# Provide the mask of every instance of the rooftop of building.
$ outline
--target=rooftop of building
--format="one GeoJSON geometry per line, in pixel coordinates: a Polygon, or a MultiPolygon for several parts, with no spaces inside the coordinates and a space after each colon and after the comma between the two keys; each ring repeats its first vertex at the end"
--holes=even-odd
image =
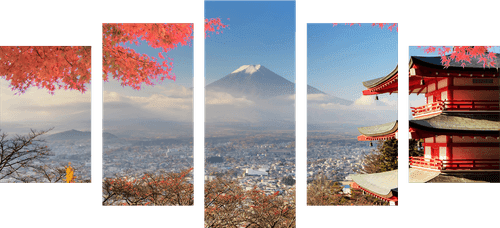
{"type": "Polygon", "coordinates": [[[368,136],[381,136],[390,134],[396,132],[398,128],[398,120],[391,122],[383,124],[371,126],[363,127],[359,127],[358,130],[361,134],[368,136]]]}
{"type": "Polygon", "coordinates": [[[357,174],[351,176],[353,180],[357,184],[361,187],[371,192],[383,197],[389,198],[393,196],[397,196],[398,182],[398,170],[394,170],[390,171],[378,173],[368,174],[357,174]]]}
{"type": "Polygon", "coordinates": [[[398,66],[396,66],[394,70],[389,73],[388,75],[370,80],[368,81],[364,81],[363,84],[366,88],[372,88],[381,84],[395,76],[397,77],[398,71],[398,66]]]}
{"type": "MultiPolygon", "coordinates": [[[[500,66],[500,53],[495,53],[496,57],[493,61],[496,67],[495,68],[486,66],[487,67],[483,66],[483,62],[480,62],[479,56],[471,57],[470,62],[465,62],[465,66],[462,66],[462,62],[450,61],[450,66],[446,68],[452,70],[454,69],[459,70],[465,70],[469,69],[476,70],[494,70],[498,71],[498,67],[500,66]]],[[[440,69],[444,69],[445,65],[443,64],[441,56],[427,57],[417,56],[410,57],[409,67],[411,68],[414,64],[423,65],[427,67],[440,69]]],[[[445,55],[449,58],[452,55],[445,55]]]]}

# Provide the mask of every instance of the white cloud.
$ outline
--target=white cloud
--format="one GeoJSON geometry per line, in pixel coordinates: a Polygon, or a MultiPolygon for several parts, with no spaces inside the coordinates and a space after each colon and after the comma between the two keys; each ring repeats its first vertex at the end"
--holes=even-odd
{"type": "Polygon", "coordinates": [[[250,100],[245,97],[234,97],[230,94],[223,92],[219,92],[207,90],[206,93],[205,97],[205,101],[206,105],[225,105],[246,106],[251,106],[255,104],[255,102],[250,100]]]}
{"type": "Polygon", "coordinates": [[[253,97],[236,97],[224,92],[211,91],[207,90],[205,99],[206,105],[206,113],[205,118],[207,122],[250,122],[254,123],[268,121],[294,121],[295,95],[286,95],[269,98],[266,99],[253,97]]]}
{"type": "Polygon", "coordinates": [[[166,121],[192,122],[193,100],[193,94],[191,90],[182,86],[168,86],[160,93],[154,94],[147,96],[128,96],[120,94],[116,92],[104,91],[103,93],[104,109],[103,109],[105,121],[111,120],[116,121],[134,119],[156,119],[166,121]]]}
{"type": "Polygon", "coordinates": [[[398,102],[398,100],[391,100],[387,98],[381,98],[380,101],[388,105],[388,106],[395,107],[397,108],[398,102]]]}
{"type": "MultiPolygon", "coordinates": [[[[24,94],[16,95],[8,85],[10,83],[2,79],[0,87],[1,117],[3,126],[22,126],[23,130],[31,128],[37,129],[44,128],[49,128],[55,126],[62,126],[70,129],[75,128],[75,129],[84,127],[89,130],[91,116],[90,113],[91,91],[89,90],[84,94],[78,91],[60,90],[56,90],[54,95],[49,94],[47,89],[39,89],[35,87],[29,88],[24,94]]],[[[4,127],[4,131],[17,131],[20,129],[8,128],[4,127]]]]}
{"type": "Polygon", "coordinates": [[[374,105],[375,103],[375,97],[373,96],[364,96],[364,95],[362,96],[356,100],[354,102],[355,105],[360,105],[367,106],[374,105]]]}
{"type": "Polygon", "coordinates": [[[397,99],[391,99],[384,97],[376,101],[374,96],[362,96],[349,105],[344,101],[331,96],[309,95],[308,98],[308,122],[313,124],[330,123],[344,124],[365,125],[373,125],[373,123],[384,123],[396,120],[397,118],[397,99]]]}

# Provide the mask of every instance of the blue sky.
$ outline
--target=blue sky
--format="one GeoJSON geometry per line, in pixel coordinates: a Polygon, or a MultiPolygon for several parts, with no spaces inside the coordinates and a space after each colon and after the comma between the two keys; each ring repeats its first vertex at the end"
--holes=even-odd
{"type": "MultiPolygon", "coordinates": [[[[176,79],[175,83],[188,87],[192,87],[193,81],[193,47],[192,42],[185,46],[181,46],[169,51],[167,54],[168,57],[173,59],[173,68],[172,72],[176,74],[176,79]]],[[[150,56],[158,57],[158,53],[162,50],[152,48],[144,42],[141,46],[132,46],[133,49],[140,53],[144,53],[150,56]]],[[[174,81],[169,80],[162,83],[168,83],[174,81]]]]}
{"type": "MultiPolygon", "coordinates": [[[[140,121],[151,121],[155,122],[160,121],[193,122],[193,93],[190,89],[193,85],[193,46],[192,42],[184,46],[180,46],[167,52],[167,56],[172,59],[173,65],[172,73],[176,74],[176,81],[165,79],[162,83],[154,82],[157,85],[151,86],[143,84],[141,90],[135,90],[128,86],[122,87],[119,81],[111,78],[103,84],[103,114],[104,130],[112,132],[128,132],[131,128],[135,128],[139,129],[142,125],[134,125],[142,122],[140,121]]],[[[141,54],[146,54],[158,58],[158,54],[162,49],[159,48],[155,49],[151,47],[144,41],[140,41],[140,45],[125,44],[141,54]]],[[[149,131],[148,133],[142,132],[139,134],[155,134],[159,132],[149,131]]],[[[166,135],[171,133],[164,132],[166,135]]]]}
{"type": "MultiPolygon", "coordinates": [[[[173,59],[173,68],[172,72],[176,75],[176,81],[165,79],[161,84],[155,82],[156,86],[148,86],[144,85],[140,91],[133,90],[132,88],[128,87],[123,88],[117,80],[110,78],[107,83],[104,83],[104,90],[116,92],[123,94],[137,96],[144,96],[153,94],[160,91],[156,88],[166,86],[169,84],[175,84],[190,88],[193,86],[193,45],[192,42],[184,46],[178,46],[177,48],[170,50],[167,54],[168,57],[173,59]]],[[[158,53],[162,50],[159,48],[155,49],[147,45],[146,41],[139,41],[142,43],[138,46],[131,44],[127,45],[139,53],[144,54],[158,58],[158,53]]]]}
{"type": "Polygon", "coordinates": [[[293,82],[295,81],[295,2],[291,1],[269,2],[215,2],[205,1],[205,18],[221,18],[222,22],[229,25],[229,29],[227,28],[223,30],[223,34],[211,34],[209,38],[205,39],[205,76],[207,85],[229,74],[243,65],[261,64],[270,70],[287,79],[293,82]]]}
{"type": "MultiPolygon", "coordinates": [[[[362,86],[362,82],[387,75],[398,65],[398,32],[394,31],[390,31],[386,28],[372,27],[371,24],[354,25],[352,26],[341,24],[334,27],[330,22],[326,24],[308,24],[307,34],[308,38],[307,56],[308,58],[308,84],[334,96],[354,101],[360,97],[365,87],[362,86]]],[[[395,100],[398,96],[394,95],[382,95],[395,100]]]]}
{"type": "MultiPolygon", "coordinates": [[[[397,94],[381,94],[377,103],[374,96],[363,96],[362,91],[366,89],[361,82],[385,76],[391,72],[398,64],[398,34],[396,30],[390,31],[386,28],[374,27],[370,24],[352,25],[340,24],[334,27],[332,23],[324,23],[320,24],[307,24],[307,78],[308,84],[326,93],[331,96],[308,95],[308,122],[319,124],[337,123],[347,126],[352,125],[363,125],[367,126],[386,123],[397,119],[397,94]],[[340,105],[332,96],[353,101],[353,105],[340,105]]],[[[346,128],[348,132],[357,134],[355,126],[346,128]]]]}
{"type": "MultiPolygon", "coordinates": [[[[436,51],[432,53],[425,53],[424,51],[425,47],[419,48],[416,46],[410,46],[409,48],[409,52],[408,61],[409,63],[409,58],[412,56],[439,56],[437,49],[437,48],[441,46],[436,46],[436,51]]],[[[421,94],[417,96],[416,94],[412,94],[410,95],[409,96],[409,106],[412,107],[416,107],[420,106],[425,105],[425,95],[421,94]]],[[[500,46],[497,46],[489,50],[496,53],[500,53],[500,46]]],[[[411,110],[409,113],[409,118],[412,119],[411,110]]],[[[452,53],[447,53],[450,54],[452,53]]]]}

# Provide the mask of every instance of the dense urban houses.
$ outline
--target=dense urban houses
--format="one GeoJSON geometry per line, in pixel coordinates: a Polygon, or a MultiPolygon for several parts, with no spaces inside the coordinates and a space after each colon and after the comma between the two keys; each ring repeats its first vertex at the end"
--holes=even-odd
{"type": "MultiPolygon", "coordinates": [[[[392,205],[398,205],[398,171],[396,170],[384,172],[369,174],[357,174],[352,176],[353,182],[352,187],[354,188],[363,190],[363,192],[370,194],[380,199],[388,202],[392,205]]],[[[398,92],[398,69],[397,67],[386,76],[363,82],[363,84],[367,89],[363,91],[363,95],[376,95],[376,100],[378,100],[378,94],[388,93],[390,94],[398,92]]],[[[357,128],[361,135],[357,137],[359,141],[374,141],[398,138],[398,122],[396,121],[384,124],[357,128]]]]}

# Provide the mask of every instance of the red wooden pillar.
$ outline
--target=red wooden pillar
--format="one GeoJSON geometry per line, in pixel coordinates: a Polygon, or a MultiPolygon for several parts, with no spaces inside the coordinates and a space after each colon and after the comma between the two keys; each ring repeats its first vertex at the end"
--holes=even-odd
{"type": "Polygon", "coordinates": [[[432,147],[431,145],[431,158],[434,159],[439,159],[439,147],[436,145],[434,143],[432,147]]]}
{"type": "Polygon", "coordinates": [[[454,136],[449,136],[449,137],[447,136],[446,152],[446,156],[448,160],[452,160],[453,159],[452,156],[452,146],[451,148],[452,138],[454,136]]]}
{"type": "Polygon", "coordinates": [[[447,85],[448,100],[451,100],[452,102],[453,98],[453,90],[449,89],[452,88],[453,84],[453,77],[448,77],[447,81],[448,87],[447,85]]]}

